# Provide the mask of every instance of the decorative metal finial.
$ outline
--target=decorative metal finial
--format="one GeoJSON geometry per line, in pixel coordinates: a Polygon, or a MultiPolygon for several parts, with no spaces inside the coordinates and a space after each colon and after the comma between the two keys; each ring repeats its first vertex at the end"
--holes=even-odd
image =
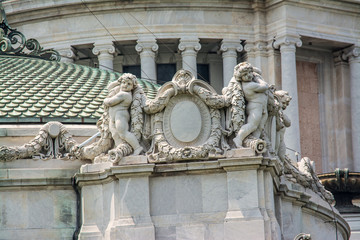
{"type": "Polygon", "coordinates": [[[52,49],[43,49],[40,44],[37,40],[32,38],[27,40],[23,34],[15,29],[11,28],[8,23],[6,17],[5,11],[0,0],[0,54],[9,55],[27,56],[36,57],[52,61],[60,61],[61,58],[59,53],[52,49]],[[24,49],[28,50],[25,53],[24,49]]]}

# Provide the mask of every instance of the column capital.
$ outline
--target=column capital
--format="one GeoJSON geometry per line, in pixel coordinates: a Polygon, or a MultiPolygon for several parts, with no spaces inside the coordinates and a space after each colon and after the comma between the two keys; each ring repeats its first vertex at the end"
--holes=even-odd
{"type": "Polygon", "coordinates": [[[345,60],[349,60],[349,62],[354,61],[360,61],[360,47],[358,46],[353,45],[353,46],[347,48],[343,50],[342,58],[345,60]]]}
{"type": "Polygon", "coordinates": [[[346,58],[345,60],[343,57],[344,52],[341,50],[338,51],[334,52],[333,54],[333,58],[335,66],[343,64],[347,64],[346,58]]]}
{"type": "Polygon", "coordinates": [[[267,42],[259,41],[257,42],[246,42],[244,48],[245,52],[248,52],[263,51],[267,50],[269,46],[268,46],[267,42]]]}
{"type": "Polygon", "coordinates": [[[227,39],[223,39],[220,46],[220,51],[224,53],[225,52],[231,51],[236,52],[242,52],[243,50],[244,49],[239,40],[227,39]]]}
{"type": "Polygon", "coordinates": [[[189,37],[184,37],[180,39],[180,44],[179,42],[178,48],[182,53],[183,54],[187,54],[191,53],[196,54],[201,48],[200,42],[199,44],[200,39],[196,37],[191,37],[191,36],[189,37]]]}
{"type": "Polygon", "coordinates": [[[59,53],[61,57],[61,61],[64,62],[73,62],[79,57],[76,54],[76,50],[74,48],[70,46],[71,47],[56,49],[59,53]]]}
{"type": "Polygon", "coordinates": [[[277,49],[280,48],[280,50],[283,48],[290,48],[295,50],[296,47],[300,47],[302,46],[302,42],[300,39],[300,37],[289,36],[285,35],[286,36],[277,37],[273,43],[273,47],[277,49]]]}
{"type": "Polygon", "coordinates": [[[153,37],[141,37],[137,40],[137,44],[135,47],[136,51],[140,54],[143,52],[152,52],[156,53],[157,52],[159,47],[157,43],[156,44],[156,39],[153,37]]]}
{"type": "Polygon", "coordinates": [[[113,43],[101,44],[94,43],[94,48],[92,50],[93,54],[100,57],[102,55],[111,55],[112,57],[116,54],[116,50],[113,43]]]}

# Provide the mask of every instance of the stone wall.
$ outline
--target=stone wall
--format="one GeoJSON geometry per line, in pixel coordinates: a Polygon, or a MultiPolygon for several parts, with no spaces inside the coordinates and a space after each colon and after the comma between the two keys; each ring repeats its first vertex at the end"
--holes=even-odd
{"type": "Polygon", "coordinates": [[[108,163],[84,165],[76,176],[77,183],[81,187],[83,208],[82,217],[82,226],[79,239],[265,239],[294,239],[299,233],[308,233],[315,239],[328,239],[335,238],[336,232],[332,220],[334,215],[338,221],[337,229],[338,239],[347,239],[349,230],[347,223],[342,219],[337,211],[333,213],[330,205],[312,191],[297,184],[278,177],[278,167],[276,162],[260,157],[251,156],[208,161],[201,161],[161,164],[136,164],[136,157],[125,157],[133,159],[132,165],[112,166],[108,163]]]}
{"type": "Polygon", "coordinates": [[[72,178],[82,163],[79,161],[65,161],[57,159],[53,159],[45,161],[41,160],[18,160],[11,162],[0,162],[0,239],[71,239],[75,231],[78,217],[77,208],[77,196],[72,184],[72,178]]]}

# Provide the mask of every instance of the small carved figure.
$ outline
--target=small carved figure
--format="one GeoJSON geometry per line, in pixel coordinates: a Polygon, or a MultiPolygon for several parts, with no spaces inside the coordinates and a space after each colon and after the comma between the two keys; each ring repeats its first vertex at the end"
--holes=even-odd
{"type": "Polygon", "coordinates": [[[290,127],[291,123],[290,119],[283,112],[289,104],[292,98],[291,97],[287,91],[281,90],[279,90],[274,92],[274,94],[277,99],[279,106],[279,107],[276,118],[276,132],[277,130],[276,139],[275,152],[276,152],[280,159],[284,161],[285,156],[286,152],[286,146],[284,140],[284,136],[286,128],[290,127]]]}
{"type": "Polygon", "coordinates": [[[246,102],[247,102],[246,109],[247,119],[247,123],[242,126],[233,140],[237,148],[241,148],[243,144],[243,140],[252,133],[256,134],[252,137],[258,138],[262,132],[261,125],[263,127],[267,119],[267,96],[266,92],[269,87],[267,83],[263,80],[260,74],[254,72],[252,65],[246,62],[244,62],[239,64],[235,67],[234,76],[237,81],[241,83],[246,102]]]}
{"type": "Polygon", "coordinates": [[[132,91],[137,84],[136,76],[131,74],[123,74],[117,81],[109,85],[110,96],[104,100],[104,105],[109,106],[109,129],[111,133],[114,140],[116,146],[120,145],[123,141],[123,140],[130,144],[134,151],[132,155],[139,155],[143,149],[139,143],[134,133],[129,131],[129,123],[130,119],[129,108],[132,102],[132,91]]]}

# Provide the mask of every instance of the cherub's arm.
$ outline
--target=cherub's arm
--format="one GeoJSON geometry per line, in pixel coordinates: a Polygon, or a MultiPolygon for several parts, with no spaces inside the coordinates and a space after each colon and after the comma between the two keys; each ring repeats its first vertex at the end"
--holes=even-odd
{"type": "Polygon", "coordinates": [[[267,89],[268,91],[269,86],[265,81],[258,79],[259,82],[248,82],[247,87],[249,89],[253,91],[258,93],[262,93],[266,91],[267,89]]]}
{"type": "Polygon", "coordinates": [[[116,105],[120,103],[125,100],[125,99],[122,92],[119,92],[119,93],[112,97],[104,99],[104,104],[107,106],[111,107],[116,105]]]}
{"type": "Polygon", "coordinates": [[[113,81],[115,82],[111,82],[108,86],[107,89],[108,87],[108,91],[109,91],[115,87],[121,84],[117,81],[113,81]]]}

